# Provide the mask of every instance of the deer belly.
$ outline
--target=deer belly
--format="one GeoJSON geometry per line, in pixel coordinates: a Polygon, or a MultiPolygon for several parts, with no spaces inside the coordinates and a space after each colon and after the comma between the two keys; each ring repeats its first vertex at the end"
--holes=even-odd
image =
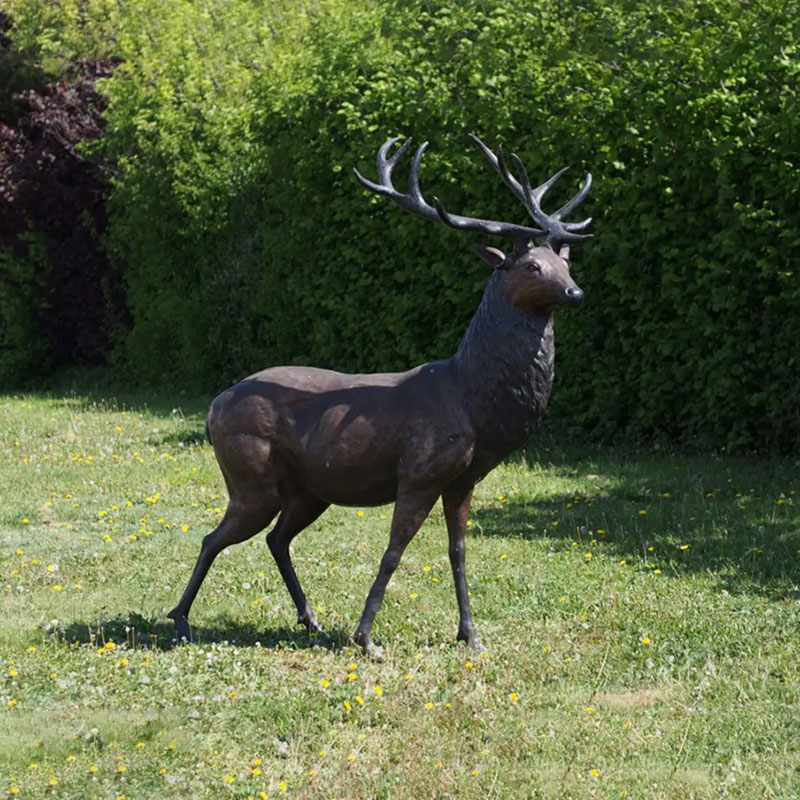
{"type": "Polygon", "coordinates": [[[385,504],[395,499],[398,480],[398,452],[396,432],[383,429],[365,416],[345,413],[339,409],[329,409],[295,441],[294,459],[301,481],[316,496],[328,503],[353,506],[385,504]]]}
{"type": "Polygon", "coordinates": [[[307,487],[316,496],[328,503],[347,506],[369,506],[382,505],[395,500],[397,491],[397,470],[395,464],[377,465],[370,461],[359,463],[337,463],[334,457],[306,472],[307,487]]]}

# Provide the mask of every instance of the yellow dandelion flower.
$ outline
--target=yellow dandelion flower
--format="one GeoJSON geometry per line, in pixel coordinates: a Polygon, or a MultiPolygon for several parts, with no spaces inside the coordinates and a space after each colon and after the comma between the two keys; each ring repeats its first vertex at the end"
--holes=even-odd
{"type": "Polygon", "coordinates": [[[599,770],[595,768],[594,768],[590,770],[590,775],[592,775],[594,777],[598,777],[599,775],[599,770]]]}
{"type": "Polygon", "coordinates": [[[344,700],[343,703],[344,708],[348,711],[351,710],[352,707],[350,703],[346,700],[344,700]]]}
{"type": "Polygon", "coordinates": [[[644,645],[649,645],[651,644],[651,640],[650,638],[645,636],[640,639],[641,643],[644,645]]]}
{"type": "Polygon", "coordinates": [[[383,689],[379,686],[374,686],[374,691],[377,696],[382,696],[383,694],[383,689]]]}
{"type": "Polygon", "coordinates": [[[93,774],[97,772],[99,768],[96,764],[92,764],[89,768],[89,771],[93,774]]]}
{"type": "Polygon", "coordinates": [[[288,787],[286,783],[282,781],[280,781],[278,785],[279,790],[282,792],[286,792],[288,787]]]}
{"type": "Polygon", "coordinates": [[[226,783],[232,783],[235,781],[235,777],[231,774],[226,774],[223,779],[226,783]]]}
{"type": "Polygon", "coordinates": [[[583,710],[587,713],[592,713],[596,711],[595,707],[591,706],[586,706],[583,710]]]}
{"type": "Polygon", "coordinates": [[[123,773],[127,772],[127,767],[126,765],[122,763],[118,765],[118,772],[123,773]]]}
{"type": "Polygon", "coordinates": [[[58,780],[54,777],[51,777],[47,783],[51,786],[55,786],[58,784],[58,780]]]}
{"type": "Polygon", "coordinates": [[[326,679],[328,678],[324,678],[320,681],[320,685],[322,688],[326,688],[331,685],[330,684],[330,680],[326,679]]]}
{"type": "Polygon", "coordinates": [[[358,695],[355,698],[356,702],[360,704],[364,704],[364,700],[362,696],[358,695]]]}
{"type": "Polygon", "coordinates": [[[513,692],[509,693],[509,698],[512,702],[516,702],[519,700],[519,696],[516,692],[513,692]]]}
{"type": "Polygon", "coordinates": [[[434,703],[429,701],[424,704],[424,707],[429,710],[434,708],[434,703]]]}

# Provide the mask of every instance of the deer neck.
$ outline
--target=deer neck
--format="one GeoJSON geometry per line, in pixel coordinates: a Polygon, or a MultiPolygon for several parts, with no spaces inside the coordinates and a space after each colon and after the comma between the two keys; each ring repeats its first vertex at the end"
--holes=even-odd
{"type": "Polygon", "coordinates": [[[464,399],[479,445],[502,457],[523,445],[540,420],[548,403],[554,375],[554,340],[552,314],[533,315],[522,312],[511,304],[503,289],[502,273],[496,269],[487,286],[480,304],[461,342],[454,359],[464,399]]]}

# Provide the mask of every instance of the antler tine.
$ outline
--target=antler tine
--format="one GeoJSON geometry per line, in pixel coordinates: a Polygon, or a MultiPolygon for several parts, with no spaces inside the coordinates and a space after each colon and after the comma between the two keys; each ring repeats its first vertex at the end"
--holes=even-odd
{"type": "Polygon", "coordinates": [[[553,216],[560,220],[567,216],[576,208],[581,204],[588,194],[592,184],[592,177],[591,173],[587,173],[584,184],[578,193],[569,201],[557,211],[553,216]]]}
{"type": "Polygon", "coordinates": [[[387,159],[387,154],[390,149],[401,137],[394,137],[386,142],[379,148],[376,161],[376,169],[381,182],[390,186],[392,185],[391,176],[392,171],[398,160],[405,152],[408,148],[411,142],[411,137],[407,138],[396,151],[392,156],[387,159]]]}
{"type": "Polygon", "coordinates": [[[543,183],[531,191],[531,196],[540,211],[540,203],[544,196],[561,176],[568,170],[568,167],[564,167],[543,183]]]}
{"type": "MultiPolygon", "coordinates": [[[[532,190],[530,180],[526,169],[522,161],[516,153],[512,153],[511,158],[522,179],[521,189],[522,193],[522,200],[529,212],[536,222],[547,227],[549,221],[547,215],[543,213],[537,202],[534,199],[534,190],[532,190]]],[[[498,145],[498,155],[502,152],[498,145]]]]}
{"type": "Polygon", "coordinates": [[[487,159],[501,177],[504,182],[514,193],[521,202],[527,207],[527,200],[523,188],[507,168],[503,157],[502,146],[498,144],[497,154],[493,153],[478,136],[470,133],[469,136],[474,143],[479,147],[487,159]]]}
{"type": "Polygon", "coordinates": [[[396,193],[390,176],[397,161],[409,146],[411,138],[407,139],[391,157],[387,158],[387,151],[402,137],[395,137],[388,140],[379,148],[376,159],[376,169],[380,183],[376,183],[366,178],[355,168],[352,168],[356,178],[363,186],[378,194],[391,197],[396,193]]]}
{"type": "MultiPolygon", "coordinates": [[[[414,156],[410,169],[408,186],[410,193],[415,200],[425,203],[421,191],[419,181],[419,167],[424,153],[428,146],[428,141],[424,141],[418,148],[414,156]]],[[[406,141],[410,142],[410,139],[406,141]]]]}

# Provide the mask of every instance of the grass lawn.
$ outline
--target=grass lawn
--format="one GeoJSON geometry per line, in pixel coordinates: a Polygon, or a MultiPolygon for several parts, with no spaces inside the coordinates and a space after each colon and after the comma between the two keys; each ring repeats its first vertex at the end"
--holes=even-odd
{"type": "Polygon", "coordinates": [[[317,647],[296,624],[294,607],[261,535],[220,555],[192,609],[197,643],[174,647],[165,613],[179,599],[205,535],[224,512],[226,497],[210,446],[201,438],[205,403],[173,399],[166,407],[99,398],[0,395],[0,796],[84,798],[481,798],[800,798],[800,461],[599,450],[576,443],[536,447],[495,471],[477,489],[469,530],[467,563],[475,621],[490,653],[477,656],[455,641],[457,614],[442,511],[438,505],[407,550],[373,630],[386,655],[380,664],[364,657],[349,641],[387,540],[391,508],[332,508],[293,544],[297,573],[334,645],[317,647]]]}

